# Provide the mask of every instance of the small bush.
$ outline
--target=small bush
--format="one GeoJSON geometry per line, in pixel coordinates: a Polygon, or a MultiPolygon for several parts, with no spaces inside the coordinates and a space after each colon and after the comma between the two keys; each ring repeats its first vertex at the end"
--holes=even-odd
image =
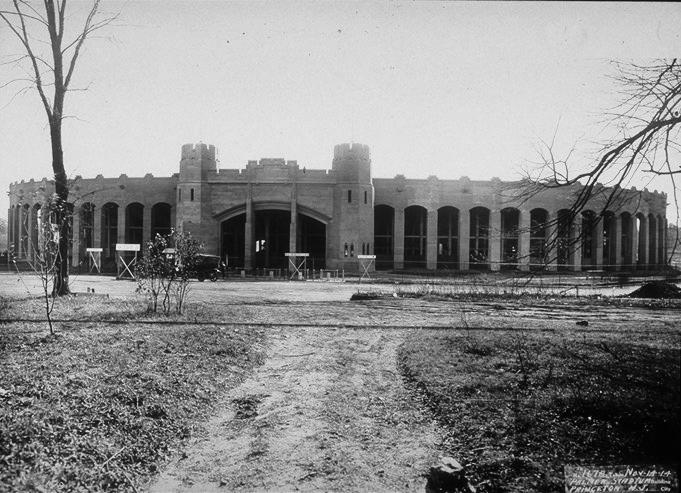
{"type": "Polygon", "coordinates": [[[149,311],[157,313],[160,299],[164,315],[169,314],[174,303],[176,313],[181,314],[189,289],[189,281],[195,272],[198,256],[202,248],[202,244],[188,233],[181,233],[174,231],[169,235],[158,235],[151,241],[147,242],[145,254],[138,262],[136,268],[136,277],[138,281],[138,292],[146,294],[149,300],[149,311]]]}

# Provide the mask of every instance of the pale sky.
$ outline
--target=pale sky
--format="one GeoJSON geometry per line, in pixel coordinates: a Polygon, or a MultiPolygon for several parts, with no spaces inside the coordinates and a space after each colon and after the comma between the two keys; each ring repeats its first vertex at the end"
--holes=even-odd
{"type": "MultiPolygon", "coordinates": [[[[84,178],[145,175],[168,176],[178,171],[181,145],[200,141],[217,146],[222,168],[242,168],[250,158],[284,157],[309,168],[330,168],[334,144],[356,141],[371,146],[373,177],[394,176],[487,179],[518,179],[521,165],[536,158],[535,147],[540,138],[550,139],[559,121],[558,146],[599,138],[601,112],[615,104],[611,59],[642,62],[681,54],[681,8],[680,4],[610,3],[268,2],[103,1],[106,11],[121,12],[118,20],[85,45],[72,87],[89,89],[67,95],[66,114],[77,116],[64,124],[64,146],[67,174],[84,178]]],[[[0,208],[6,217],[8,184],[17,180],[52,176],[49,134],[43,109],[34,90],[14,97],[21,85],[1,85],[24,74],[20,66],[0,66],[0,208]]],[[[4,24],[0,26],[0,63],[20,50],[4,24]]],[[[647,185],[672,193],[667,180],[647,185]]],[[[69,5],[78,14],[87,7],[83,1],[69,5]]]]}

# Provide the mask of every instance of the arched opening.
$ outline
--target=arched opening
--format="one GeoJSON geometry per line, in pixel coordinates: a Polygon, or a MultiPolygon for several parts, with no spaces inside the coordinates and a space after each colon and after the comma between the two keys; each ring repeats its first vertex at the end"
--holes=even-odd
{"type": "Polygon", "coordinates": [[[8,210],[7,227],[7,248],[9,254],[13,249],[13,240],[14,230],[13,232],[14,226],[14,206],[10,206],[8,210]]]}
{"type": "Polygon", "coordinates": [[[530,211],[530,243],[529,260],[531,269],[542,269],[549,259],[547,258],[548,212],[544,209],[536,208],[530,211]]]}
{"type": "Polygon", "coordinates": [[[32,246],[33,256],[34,259],[39,252],[41,247],[40,245],[40,241],[42,233],[41,228],[42,223],[41,216],[41,205],[37,203],[33,205],[31,217],[30,232],[30,242],[32,246]]]}
{"type": "Polygon", "coordinates": [[[637,213],[635,216],[635,220],[637,231],[637,235],[638,247],[636,253],[636,258],[635,260],[636,268],[640,270],[647,268],[647,261],[646,256],[647,248],[647,221],[645,215],[641,213],[637,213]]]}
{"type": "Polygon", "coordinates": [[[666,264],[665,252],[666,238],[666,230],[664,217],[660,215],[657,216],[658,234],[658,247],[657,262],[660,267],[664,267],[666,264]]]}
{"type": "Polygon", "coordinates": [[[623,270],[630,270],[633,268],[632,247],[632,227],[633,217],[627,212],[623,212],[620,216],[621,227],[620,236],[620,241],[621,245],[620,254],[621,266],[623,270]]]}
{"type": "Polygon", "coordinates": [[[21,210],[21,205],[16,205],[13,209],[13,215],[12,219],[13,227],[13,236],[10,247],[13,249],[14,256],[18,258],[20,253],[21,224],[20,218],[21,210]]]}
{"type": "Polygon", "coordinates": [[[94,224],[95,204],[87,202],[83,204],[80,209],[80,230],[78,233],[80,241],[80,245],[79,258],[81,263],[88,258],[86,249],[94,247],[94,224]]]}
{"type": "Polygon", "coordinates": [[[143,226],[144,206],[140,203],[131,203],[126,207],[125,216],[126,214],[125,225],[125,243],[134,244],[138,244],[141,246],[144,240],[143,235],[143,226]]]}
{"type": "Polygon", "coordinates": [[[581,265],[584,270],[596,268],[596,239],[594,233],[597,223],[596,214],[592,211],[588,210],[583,212],[582,213],[581,244],[582,260],[581,265]]]}
{"type": "Polygon", "coordinates": [[[151,239],[155,238],[158,235],[165,236],[171,234],[171,206],[166,203],[157,203],[152,206],[151,213],[151,239]]]}
{"type": "Polygon", "coordinates": [[[376,257],[375,265],[377,270],[393,269],[394,265],[394,252],[393,248],[394,242],[394,222],[395,212],[393,207],[386,205],[376,205],[374,208],[374,253],[376,257]]]}
{"type": "Polygon", "coordinates": [[[303,214],[298,214],[297,228],[298,226],[297,251],[305,253],[309,253],[308,263],[308,267],[314,269],[322,269],[326,267],[325,263],[326,255],[326,225],[320,221],[303,214]]]}
{"type": "Polygon", "coordinates": [[[500,211],[501,227],[501,243],[502,261],[501,270],[508,270],[517,269],[519,254],[519,223],[520,211],[515,208],[505,208],[500,211]]]}
{"type": "Polygon", "coordinates": [[[602,266],[604,270],[614,270],[616,267],[616,216],[608,210],[603,217],[603,264],[602,266]]]}
{"type": "Polygon", "coordinates": [[[30,208],[29,204],[24,204],[21,208],[21,216],[20,223],[21,221],[20,232],[20,250],[22,258],[28,258],[28,251],[30,230],[29,219],[29,212],[30,208]]]}
{"type": "Polygon", "coordinates": [[[102,264],[102,269],[106,271],[114,271],[116,268],[115,250],[118,234],[118,210],[119,206],[115,203],[110,202],[103,205],[101,209],[101,248],[103,249],[101,258],[102,264]]]}
{"type": "Polygon", "coordinates": [[[438,209],[437,250],[437,269],[458,269],[459,265],[458,255],[459,247],[459,210],[451,206],[445,206],[438,209]]]}
{"type": "Polygon", "coordinates": [[[489,209],[482,207],[476,207],[470,210],[470,226],[469,253],[470,269],[489,269],[489,223],[490,213],[489,209]]]}
{"type": "Polygon", "coordinates": [[[220,255],[225,262],[228,268],[244,268],[245,238],[245,226],[246,214],[240,214],[221,223],[221,251],[220,255]]]}
{"type": "Polygon", "coordinates": [[[289,251],[290,226],[290,211],[282,210],[258,210],[255,212],[254,265],[257,268],[287,268],[288,262],[285,253],[289,251]]]}
{"type": "Polygon", "coordinates": [[[571,219],[571,215],[569,209],[560,209],[557,214],[557,221],[556,252],[558,268],[560,270],[565,270],[569,269],[570,263],[570,254],[576,245],[571,245],[571,233],[573,230],[573,225],[571,219]]]}
{"type": "Polygon", "coordinates": [[[657,222],[655,216],[652,214],[648,214],[648,264],[651,268],[657,265],[657,222]]]}
{"type": "Polygon", "coordinates": [[[405,268],[426,268],[426,249],[427,227],[427,211],[423,206],[414,205],[407,207],[404,211],[404,254],[405,268]]]}

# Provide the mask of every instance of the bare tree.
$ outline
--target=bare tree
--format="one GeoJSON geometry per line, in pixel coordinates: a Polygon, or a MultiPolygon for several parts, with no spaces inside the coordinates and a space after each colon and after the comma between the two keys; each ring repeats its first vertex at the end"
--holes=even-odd
{"type": "Polygon", "coordinates": [[[527,178],[519,192],[526,200],[538,194],[557,189],[567,188],[575,193],[568,219],[571,223],[586,207],[589,202],[598,197],[602,217],[608,209],[615,209],[632,196],[625,191],[633,181],[648,177],[665,177],[671,181],[673,192],[673,201],[678,215],[678,203],[676,178],[681,173],[681,61],[677,59],[666,60],[662,59],[644,65],[614,62],[617,71],[613,79],[621,96],[618,105],[606,112],[605,119],[607,137],[584,166],[575,166],[575,146],[562,156],[557,153],[555,143],[555,133],[551,141],[542,141],[538,152],[539,158],[535,165],[526,170],[527,178]]]}
{"type": "Polygon", "coordinates": [[[22,48],[22,54],[14,59],[14,63],[27,62],[30,66],[30,78],[14,80],[28,82],[30,87],[36,89],[45,110],[50,130],[52,165],[55,182],[56,200],[54,211],[57,215],[55,221],[59,226],[59,238],[58,249],[59,253],[56,257],[54,291],[55,296],[69,294],[68,273],[68,221],[65,214],[69,191],[64,163],[62,140],[62,123],[64,119],[64,103],[66,94],[72,89],[71,84],[80,52],[85,41],[94,32],[112,22],[116,16],[100,16],[100,0],[94,0],[88,10],[81,28],[71,37],[66,37],[66,25],[72,21],[67,15],[67,0],[43,0],[41,8],[25,0],[13,0],[13,9],[0,9],[0,17],[19,41],[22,48]]]}
{"type": "Polygon", "coordinates": [[[54,335],[53,322],[51,316],[56,299],[54,285],[59,278],[58,273],[61,253],[59,247],[60,227],[55,221],[57,217],[65,217],[70,213],[67,211],[57,212],[61,205],[57,204],[44,203],[40,209],[39,217],[37,219],[37,238],[28,237],[28,241],[32,243],[34,254],[28,263],[41,283],[43,301],[50,334],[54,335]]]}

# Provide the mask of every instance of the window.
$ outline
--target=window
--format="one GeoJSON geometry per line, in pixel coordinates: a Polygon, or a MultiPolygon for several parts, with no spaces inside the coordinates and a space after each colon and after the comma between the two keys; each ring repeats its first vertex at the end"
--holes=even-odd
{"type": "Polygon", "coordinates": [[[178,201],[181,201],[182,199],[182,189],[180,188],[178,188],[178,201]]]}
{"type": "Polygon", "coordinates": [[[194,190],[192,187],[190,190],[190,201],[194,201],[194,190]]]}
{"type": "Polygon", "coordinates": [[[354,243],[351,243],[350,248],[350,256],[353,257],[354,257],[354,243]]]}
{"type": "Polygon", "coordinates": [[[352,191],[350,190],[349,189],[347,194],[348,202],[349,203],[353,202],[352,201],[352,191]]]}
{"type": "Polygon", "coordinates": [[[347,257],[348,257],[348,245],[346,242],[344,245],[344,256],[347,257]]]}
{"type": "Polygon", "coordinates": [[[367,204],[368,200],[368,195],[367,191],[364,191],[364,204],[367,204]]]}

